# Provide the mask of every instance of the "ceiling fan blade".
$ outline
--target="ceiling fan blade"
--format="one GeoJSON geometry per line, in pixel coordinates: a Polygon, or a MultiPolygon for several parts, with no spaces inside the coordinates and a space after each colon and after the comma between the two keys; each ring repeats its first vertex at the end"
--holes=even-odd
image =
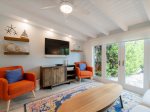
{"type": "Polygon", "coordinates": [[[58,6],[48,6],[44,7],[40,8],[40,9],[44,10],[57,7],[58,6]]]}

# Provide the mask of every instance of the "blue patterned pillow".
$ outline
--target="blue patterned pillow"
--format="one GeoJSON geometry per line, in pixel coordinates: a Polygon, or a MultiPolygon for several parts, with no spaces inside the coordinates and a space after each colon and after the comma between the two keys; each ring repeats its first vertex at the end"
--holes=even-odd
{"type": "Polygon", "coordinates": [[[18,69],[14,70],[7,70],[6,73],[6,79],[7,79],[9,84],[12,83],[22,80],[23,78],[21,69],[18,69]]]}
{"type": "Polygon", "coordinates": [[[87,70],[86,69],[86,64],[85,63],[81,63],[80,65],[79,63],[79,67],[81,71],[87,70]]]}

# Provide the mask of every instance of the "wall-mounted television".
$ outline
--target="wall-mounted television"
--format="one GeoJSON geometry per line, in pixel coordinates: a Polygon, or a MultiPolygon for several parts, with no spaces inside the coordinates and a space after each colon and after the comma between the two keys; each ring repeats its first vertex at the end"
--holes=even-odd
{"type": "Polygon", "coordinates": [[[69,42],[67,41],[53,39],[47,38],[45,38],[45,55],[60,55],[58,56],[64,55],[62,56],[66,55],[69,55],[69,42]]]}

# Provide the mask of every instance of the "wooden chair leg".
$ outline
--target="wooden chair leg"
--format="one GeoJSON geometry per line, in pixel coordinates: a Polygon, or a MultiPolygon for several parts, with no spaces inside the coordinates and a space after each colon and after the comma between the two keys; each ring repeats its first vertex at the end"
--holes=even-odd
{"type": "Polygon", "coordinates": [[[9,112],[10,104],[11,100],[8,100],[7,104],[7,108],[6,112],[9,112]]]}
{"type": "Polygon", "coordinates": [[[36,98],[34,90],[32,90],[32,93],[35,99],[35,96],[36,98]]]}
{"type": "Polygon", "coordinates": [[[93,77],[90,77],[91,80],[93,80],[93,77]]]}
{"type": "Polygon", "coordinates": [[[81,78],[79,78],[79,82],[81,82],[81,78]]]}

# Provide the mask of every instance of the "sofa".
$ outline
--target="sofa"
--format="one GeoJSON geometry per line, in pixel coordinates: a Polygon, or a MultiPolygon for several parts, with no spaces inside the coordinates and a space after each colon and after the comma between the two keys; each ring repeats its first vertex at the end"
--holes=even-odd
{"type": "Polygon", "coordinates": [[[150,89],[148,90],[147,90],[143,97],[142,102],[142,103],[136,106],[132,109],[131,110],[130,112],[150,112],[150,89]]]}

